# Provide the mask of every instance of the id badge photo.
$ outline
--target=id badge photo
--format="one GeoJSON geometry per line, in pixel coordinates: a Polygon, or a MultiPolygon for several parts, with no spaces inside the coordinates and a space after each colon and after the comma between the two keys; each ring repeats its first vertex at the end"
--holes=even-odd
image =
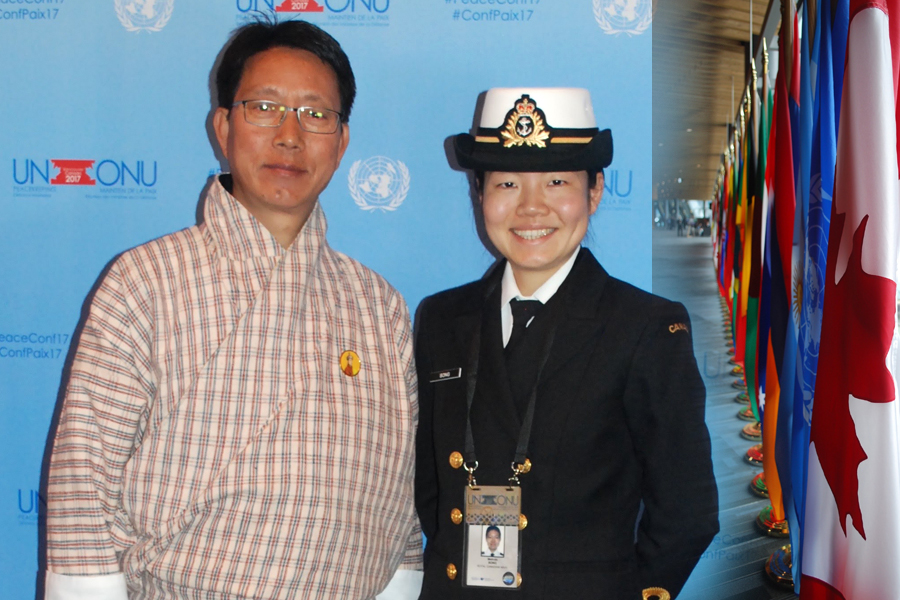
{"type": "Polygon", "coordinates": [[[520,573],[521,557],[521,540],[519,528],[519,517],[521,510],[521,489],[517,486],[481,486],[465,488],[465,513],[463,585],[467,587],[482,587],[517,590],[521,584],[522,578],[520,573]]]}

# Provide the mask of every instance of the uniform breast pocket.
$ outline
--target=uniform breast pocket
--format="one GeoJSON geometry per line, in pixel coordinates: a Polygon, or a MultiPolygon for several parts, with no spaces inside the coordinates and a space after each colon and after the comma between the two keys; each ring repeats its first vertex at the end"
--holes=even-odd
{"type": "MultiPolygon", "coordinates": [[[[466,381],[464,368],[454,367],[431,372],[425,385],[429,386],[435,405],[435,414],[442,413],[448,410],[455,412],[460,406],[464,409],[466,402],[466,381]]],[[[444,417],[451,416],[445,413],[444,417]]]]}
{"type": "Polygon", "coordinates": [[[429,387],[432,400],[432,422],[435,450],[443,455],[452,451],[462,452],[466,414],[466,383],[464,370],[460,368],[441,369],[430,374],[428,381],[425,385],[429,387]]]}

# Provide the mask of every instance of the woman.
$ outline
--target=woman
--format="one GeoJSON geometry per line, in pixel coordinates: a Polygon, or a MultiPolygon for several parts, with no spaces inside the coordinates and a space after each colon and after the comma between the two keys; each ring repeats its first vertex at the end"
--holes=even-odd
{"type": "Polygon", "coordinates": [[[420,386],[420,420],[417,442],[416,503],[428,542],[422,599],[502,598],[515,588],[524,599],[630,599],[675,596],[718,529],[717,499],[704,416],[705,391],[692,352],[689,319],[684,307],[612,278],[580,244],[603,194],[603,170],[612,160],[611,132],[597,130],[589,95],[585,89],[492,89],[486,93],[478,135],[460,134],[453,139],[458,164],[473,171],[486,233],[503,258],[481,280],[424,299],[417,315],[416,357],[420,386]],[[500,528],[505,549],[501,558],[484,556],[485,529],[500,528]]]}

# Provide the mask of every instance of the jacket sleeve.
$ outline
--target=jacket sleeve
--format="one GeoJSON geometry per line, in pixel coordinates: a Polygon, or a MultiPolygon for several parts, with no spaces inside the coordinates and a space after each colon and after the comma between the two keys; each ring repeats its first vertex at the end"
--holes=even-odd
{"type": "MultiPolygon", "coordinates": [[[[118,263],[112,267],[95,294],[89,313],[80,335],[65,393],[54,441],[49,470],[47,508],[47,565],[51,574],[76,577],[117,574],[120,569],[112,532],[121,500],[123,469],[133,450],[140,422],[155,391],[152,375],[149,320],[134,298],[118,263]]],[[[48,593],[53,583],[66,583],[48,574],[48,593]]]]}
{"type": "Polygon", "coordinates": [[[416,312],[415,327],[415,347],[416,363],[419,385],[419,421],[416,439],[416,450],[417,456],[415,481],[415,494],[417,511],[425,536],[430,539],[435,535],[437,526],[438,487],[433,438],[433,387],[427,382],[431,366],[428,350],[427,308],[428,298],[420,304],[416,312]]]}
{"type": "Polygon", "coordinates": [[[664,307],[650,316],[640,337],[628,378],[625,401],[626,414],[643,474],[641,488],[643,511],[639,521],[636,546],[642,588],[663,587],[675,598],[683,586],[700,557],[718,530],[718,496],[712,468],[709,433],[705,424],[705,390],[693,352],[690,320],[683,305],[667,302],[664,307]]]}

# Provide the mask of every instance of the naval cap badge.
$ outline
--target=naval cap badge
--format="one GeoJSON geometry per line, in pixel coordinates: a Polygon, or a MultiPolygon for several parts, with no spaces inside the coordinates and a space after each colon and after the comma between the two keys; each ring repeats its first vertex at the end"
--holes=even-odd
{"type": "Polygon", "coordinates": [[[546,148],[546,142],[550,137],[550,133],[547,129],[544,113],[527,94],[523,94],[512,109],[508,112],[504,128],[500,132],[504,140],[503,146],[507,148],[525,145],[540,148],[546,148]]]}

